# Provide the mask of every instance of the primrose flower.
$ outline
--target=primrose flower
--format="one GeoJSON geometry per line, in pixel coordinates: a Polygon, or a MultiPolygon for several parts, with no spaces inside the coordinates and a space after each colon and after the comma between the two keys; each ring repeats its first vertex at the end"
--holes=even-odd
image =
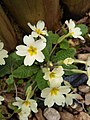
{"type": "Polygon", "coordinates": [[[75,38],[80,38],[81,40],[85,40],[84,39],[81,35],[82,33],[80,28],[79,27],[75,27],[75,24],[73,20],[71,19],[70,18],[69,23],[66,19],[65,24],[68,26],[70,35],[71,35],[75,38]]]}
{"type": "Polygon", "coordinates": [[[29,120],[27,119],[31,111],[35,112],[36,114],[37,110],[37,104],[35,100],[31,99],[25,100],[20,99],[22,98],[16,97],[16,102],[13,103],[14,106],[18,106],[18,109],[21,109],[21,113],[20,111],[19,116],[20,120],[24,120],[22,119],[25,118],[25,120],[29,120]]]}
{"type": "Polygon", "coordinates": [[[3,103],[1,102],[5,100],[4,99],[1,95],[0,98],[0,105],[3,103]]]}
{"type": "Polygon", "coordinates": [[[62,62],[66,65],[72,65],[70,64],[74,63],[74,59],[70,58],[67,58],[62,62]]]}
{"type": "Polygon", "coordinates": [[[58,105],[62,105],[62,107],[65,103],[65,96],[62,94],[66,94],[70,92],[70,88],[67,86],[51,87],[51,85],[49,89],[49,87],[42,90],[41,97],[44,98],[45,98],[44,105],[45,103],[45,107],[47,104],[48,107],[52,107],[54,104],[55,103],[58,105]]]}
{"type": "Polygon", "coordinates": [[[0,42],[0,65],[5,65],[5,60],[3,59],[8,57],[8,53],[4,48],[3,50],[4,44],[3,42],[0,42]]]}
{"type": "Polygon", "coordinates": [[[33,30],[31,34],[32,36],[36,38],[39,37],[45,41],[46,43],[46,38],[44,37],[45,35],[48,36],[47,30],[45,30],[44,31],[45,25],[44,21],[39,20],[36,25],[35,27],[35,25],[33,26],[29,23],[28,22],[28,26],[33,30]]]}
{"type": "Polygon", "coordinates": [[[45,58],[45,57],[41,51],[46,47],[46,43],[44,43],[41,39],[36,41],[34,39],[31,35],[27,36],[28,35],[24,36],[23,42],[27,45],[19,45],[15,48],[17,49],[16,54],[20,56],[26,56],[24,60],[24,65],[26,65],[27,67],[27,65],[31,66],[34,62],[36,60],[39,62],[43,62],[45,58]]]}
{"type": "Polygon", "coordinates": [[[46,74],[42,77],[46,80],[50,80],[49,81],[52,87],[53,86],[59,86],[63,81],[62,74],[63,76],[64,72],[62,66],[57,67],[59,68],[54,68],[51,72],[49,68],[43,68],[43,72],[46,74]]]}
{"type": "Polygon", "coordinates": [[[79,94],[66,94],[66,96],[65,101],[67,106],[70,105],[74,104],[73,103],[73,99],[77,99],[78,95],[79,94]]]}

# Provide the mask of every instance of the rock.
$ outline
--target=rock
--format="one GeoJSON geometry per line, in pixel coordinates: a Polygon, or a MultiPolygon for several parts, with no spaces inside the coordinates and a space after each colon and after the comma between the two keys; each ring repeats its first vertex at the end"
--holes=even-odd
{"type": "Polygon", "coordinates": [[[85,97],[85,103],[86,105],[90,105],[90,92],[86,94],[85,97]]]}
{"type": "Polygon", "coordinates": [[[60,120],[60,115],[58,111],[53,108],[46,108],[44,111],[44,117],[48,120],[60,120]]]}
{"type": "Polygon", "coordinates": [[[78,56],[78,59],[86,61],[88,57],[90,54],[90,53],[87,53],[83,54],[78,54],[77,58],[78,56]]]}
{"type": "Polygon", "coordinates": [[[74,115],[64,110],[63,112],[60,112],[61,118],[61,120],[74,120],[74,115]]]}
{"type": "Polygon", "coordinates": [[[90,116],[86,113],[84,112],[80,112],[80,114],[79,115],[75,115],[75,119],[73,120],[90,120],[90,116]]]}
{"type": "Polygon", "coordinates": [[[80,87],[79,85],[79,90],[84,93],[86,93],[90,91],[90,87],[86,85],[81,85],[80,87]]]}
{"type": "Polygon", "coordinates": [[[42,110],[39,108],[37,113],[35,115],[36,119],[39,120],[45,120],[45,119],[42,114],[42,110]]]}

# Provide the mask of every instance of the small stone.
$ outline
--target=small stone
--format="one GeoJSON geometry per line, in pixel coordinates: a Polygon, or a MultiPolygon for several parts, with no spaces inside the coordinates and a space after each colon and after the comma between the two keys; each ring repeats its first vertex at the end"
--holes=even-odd
{"type": "Polygon", "coordinates": [[[85,103],[86,105],[90,105],[90,92],[86,94],[85,97],[85,103]]]}
{"type": "Polygon", "coordinates": [[[44,117],[48,120],[60,120],[60,115],[58,111],[53,108],[46,108],[44,111],[44,117]]]}
{"type": "Polygon", "coordinates": [[[74,115],[64,110],[63,112],[60,112],[61,118],[61,120],[74,120],[74,115]]]}
{"type": "Polygon", "coordinates": [[[83,54],[78,54],[77,58],[78,56],[78,59],[86,61],[87,60],[89,55],[90,55],[90,53],[87,53],[83,54]]]}
{"type": "Polygon", "coordinates": [[[80,87],[79,85],[79,90],[84,93],[86,93],[90,91],[90,87],[86,85],[81,85],[80,87]]]}

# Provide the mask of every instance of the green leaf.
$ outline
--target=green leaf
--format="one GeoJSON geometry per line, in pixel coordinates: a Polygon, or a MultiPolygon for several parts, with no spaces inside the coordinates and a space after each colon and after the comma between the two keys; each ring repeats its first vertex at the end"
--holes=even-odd
{"type": "Polygon", "coordinates": [[[65,50],[60,50],[60,51],[56,53],[56,55],[54,59],[54,61],[58,61],[63,60],[69,57],[74,58],[75,53],[76,55],[76,50],[73,48],[69,48],[65,50]]]}
{"type": "Polygon", "coordinates": [[[80,28],[82,32],[82,36],[83,36],[88,33],[88,27],[84,24],[79,24],[76,26],[80,28]]]}
{"type": "Polygon", "coordinates": [[[69,48],[69,44],[66,38],[65,40],[63,40],[60,44],[60,48],[64,49],[68,49],[69,48]]]}
{"type": "Polygon", "coordinates": [[[9,85],[14,83],[14,80],[13,75],[10,75],[8,79],[6,81],[7,84],[9,85]]]}
{"type": "Polygon", "coordinates": [[[47,40],[53,41],[51,42],[54,44],[56,44],[58,40],[59,36],[59,35],[55,33],[55,34],[51,31],[49,31],[48,34],[47,40]]]}
{"type": "Polygon", "coordinates": [[[13,54],[12,52],[6,60],[6,64],[2,66],[0,66],[0,77],[2,77],[7,74],[9,74],[15,69],[23,63],[23,57],[18,56],[15,52],[13,54]]]}
{"type": "Polygon", "coordinates": [[[35,79],[37,83],[38,88],[41,90],[42,90],[48,86],[47,81],[43,79],[43,74],[41,70],[39,71],[38,72],[35,79]]]}
{"type": "Polygon", "coordinates": [[[39,69],[39,67],[35,66],[27,66],[21,65],[21,66],[17,68],[17,69],[13,71],[13,76],[16,78],[26,78],[31,76],[36,73],[37,73],[37,72],[39,69]]]}
{"type": "Polygon", "coordinates": [[[50,60],[49,59],[49,52],[47,48],[46,47],[43,51],[45,58],[46,61],[50,60]]]}

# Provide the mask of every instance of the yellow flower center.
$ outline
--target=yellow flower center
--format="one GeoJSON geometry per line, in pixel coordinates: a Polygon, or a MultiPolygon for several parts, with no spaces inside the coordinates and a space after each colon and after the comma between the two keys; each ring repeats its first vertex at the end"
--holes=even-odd
{"type": "Polygon", "coordinates": [[[34,55],[37,54],[37,48],[36,48],[32,46],[30,46],[28,50],[28,51],[31,57],[32,56],[34,55]]]}
{"type": "Polygon", "coordinates": [[[34,31],[38,33],[36,34],[40,34],[38,35],[42,34],[42,31],[40,29],[37,29],[34,31]]]}
{"type": "Polygon", "coordinates": [[[52,97],[52,95],[57,95],[57,94],[59,90],[58,88],[52,88],[50,92],[52,97]]]}
{"type": "Polygon", "coordinates": [[[51,79],[55,78],[55,73],[53,72],[52,71],[49,75],[51,79]]]}
{"type": "Polygon", "coordinates": [[[26,100],[25,102],[24,100],[24,105],[27,106],[31,105],[30,104],[30,102],[26,100]]]}

